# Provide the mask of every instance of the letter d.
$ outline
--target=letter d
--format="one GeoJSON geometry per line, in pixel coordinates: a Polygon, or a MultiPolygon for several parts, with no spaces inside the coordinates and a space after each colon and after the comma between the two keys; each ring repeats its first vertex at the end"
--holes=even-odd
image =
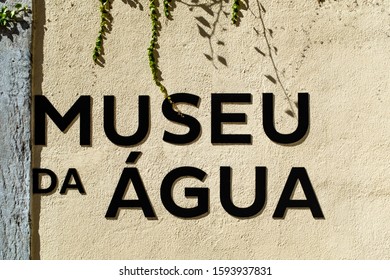
{"type": "Polygon", "coordinates": [[[57,184],[57,177],[55,173],[49,169],[45,169],[35,168],[33,170],[33,194],[48,194],[56,190],[57,184]],[[41,180],[40,180],[43,175],[47,175],[51,178],[51,182],[49,187],[44,189],[40,187],[41,180]]]}

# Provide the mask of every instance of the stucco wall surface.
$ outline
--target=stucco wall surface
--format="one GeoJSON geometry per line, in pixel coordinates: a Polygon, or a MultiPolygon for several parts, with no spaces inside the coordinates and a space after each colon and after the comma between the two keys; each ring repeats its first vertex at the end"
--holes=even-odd
{"type": "MultiPolygon", "coordinates": [[[[69,1],[52,0],[35,2],[34,57],[34,95],[45,95],[63,115],[82,94],[93,97],[93,139],[91,147],[80,147],[78,121],[64,134],[48,120],[47,146],[34,146],[34,167],[48,168],[57,173],[61,186],[68,168],[77,168],[87,194],[69,190],[67,195],[54,194],[42,197],[34,195],[34,216],[38,217],[33,224],[35,257],[46,259],[386,259],[390,257],[390,140],[390,96],[390,5],[389,1],[326,1],[320,6],[317,1],[248,1],[243,9],[239,27],[232,25],[230,19],[231,4],[224,1],[174,1],[173,20],[162,18],[158,53],[163,82],[170,93],[188,92],[202,97],[199,108],[179,104],[182,111],[197,118],[202,126],[202,136],[189,145],[173,145],[162,141],[164,130],[184,134],[188,129],[165,119],[161,111],[162,96],[152,81],[146,50],[150,40],[150,21],[147,1],[112,1],[112,29],[104,43],[104,68],[92,62],[92,52],[99,27],[99,0],[69,1]],[[176,202],[183,206],[194,206],[196,201],[184,198],[184,186],[210,188],[210,213],[200,219],[181,219],[170,214],[162,204],[159,191],[162,180],[169,171],[180,166],[195,166],[209,174],[203,183],[191,178],[178,182],[173,193],[176,202]],[[280,132],[292,132],[298,121],[289,114],[290,107],[285,92],[296,110],[297,92],[308,92],[310,96],[310,130],[306,138],[296,145],[280,145],[268,139],[262,128],[262,92],[273,92],[275,96],[275,123],[280,132]],[[223,112],[242,112],[247,114],[247,124],[224,124],[225,133],[253,134],[252,145],[212,145],[211,140],[211,93],[252,93],[252,104],[224,105],[223,112]],[[292,167],[305,167],[325,216],[324,220],[315,220],[308,209],[288,211],[284,220],[274,220],[272,216],[289,173],[292,167]],[[124,167],[138,167],[158,220],[147,220],[140,209],[122,210],[116,220],[109,220],[104,217],[124,167]],[[127,148],[114,145],[105,136],[103,128],[103,95],[116,95],[118,132],[127,135],[136,131],[138,120],[138,95],[149,95],[151,99],[151,126],[149,136],[141,145],[127,148]],[[238,206],[247,206],[254,200],[255,166],[267,166],[267,203],[261,214],[248,219],[234,218],[224,211],[219,200],[219,166],[231,166],[233,171],[233,199],[238,206]],[[124,163],[131,150],[143,152],[135,166],[124,163]]],[[[305,198],[299,185],[293,198],[305,198]]],[[[130,186],[126,197],[134,197],[134,189],[130,186]]]]}

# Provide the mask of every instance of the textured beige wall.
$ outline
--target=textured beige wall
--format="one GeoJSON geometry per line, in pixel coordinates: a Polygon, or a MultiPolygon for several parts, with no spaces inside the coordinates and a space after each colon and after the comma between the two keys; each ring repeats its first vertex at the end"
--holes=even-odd
{"type": "MultiPolygon", "coordinates": [[[[263,15],[267,34],[281,83],[274,84],[264,75],[276,76],[263,33],[257,2],[250,0],[238,28],[230,24],[230,4],[216,0],[210,10],[202,8],[212,1],[176,2],[172,22],[162,18],[159,55],[159,63],[165,85],[170,93],[187,92],[201,96],[200,108],[181,106],[183,111],[198,118],[203,127],[200,139],[190,145],[179,146],[166,143],[162,140],[164,130],[186,132],[185,128],[166,121],[161,112],[162,97],[152,81],[146,53],[150,38],[150,24],[147,1],[143,1],[135,8],[119,0],[113,2],[113,25],[105,43],[105,68],[94,65],[91,56],[99,24],[99,1],[37,1],[35,8],[34,94],[43,94],[64,114],[81,94],[93,97],[93,142],[91,147],[79,147],[78,122],[64,135],[49,121],[48,146],[35,148],[35,167],[49,168],[56,172],[62,182],[68,168],[77,168],[88,194],[83,196],[72,190],[65,196],[56,193],[49,196],[35,197],[34,227],[39,236],[34,237],[35,256],[44,259],[364,259],[390,258],[390,226],[389,117],[390,5],[388,1],[327,1],[320,7],[316,1],[260,1],[266,11],[263,15]],[[161,203],[159,190],[162,179],[171,169],[188,165],[203,169],[208,175],[204,185],[210,189],[210,214],[204,218],[186,220],[172,216],[161,203]],[[147,220],[140,210],[122,210],[117,220],[106,220],[104,216],[130,151],[143,151],[137,165],[159,220],[147,220]],[[262,129],[261,94],[266,91],[275,93],[277,128],[283,132],[294,131],[297,121],[286,113],[289,108],[283,88],[294,102],[298,92],[310,92],[311,125],[309,135],[301,144],[294,146],[279,145],[269,140],[262,129]],[[226,132],[249,133],[253,134],[253,145],[212,145],[210,138],[210,108],[211,92],[243,92],[253,94],[253,105],[224,106],[227,112],[245,112],[248,116],[248,125],[226,125],[226,132]],[[118,131],[132,133],[136,127],[138,94],[151,96],[151,130],[148,139],[140,146],[129,148],[115,146],[105,136],[103,129],[103,95],[116,95],[118,106],[118,131]],[[326,219],[314,220],[309,210],[289,210],[284,220],[273,220],[272,216],[290,170],[293,166],[301,166],[307,169],[326,219]],[[226,213],[219,202],[219,167],[227,165],[233,168],[234,201],[243,206],[252,202],[255,179],[255,166],[268,166],[268,201],[262,214],[250,219],[237,219],[226,213]],[[209,39],[200,35],[197,25],[213,35],[209,39]],[[209,25],[200,22],[197,17],[203,17],[209,25]],[[217,59],[223,56],[227,66],[217,59]],[[213,56],[213,63],[203,53],[213,56]]],[[[183,198],[183,185],[201,186],[196,180],[183,180],[175,189],[175,199],[183,205],[194,205],[183,198]]]]}

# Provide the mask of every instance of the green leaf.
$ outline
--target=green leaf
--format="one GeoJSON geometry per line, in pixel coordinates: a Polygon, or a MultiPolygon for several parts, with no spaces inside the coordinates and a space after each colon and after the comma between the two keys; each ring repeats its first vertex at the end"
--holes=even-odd
{"type": "Polygon", "coordinates": [[[17,3],[16,5],[15,3],[15,8],[18,9],[22,8],[22,4],[21,3],[17,3]]]}

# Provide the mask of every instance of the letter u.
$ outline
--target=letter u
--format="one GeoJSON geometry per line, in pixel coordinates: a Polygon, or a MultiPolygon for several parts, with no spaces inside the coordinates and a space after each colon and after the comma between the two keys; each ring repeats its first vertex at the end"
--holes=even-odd
{"type": "Polygon", "coordinates": [[[117,145],[122,146],[133,146],[138,144],[144,140],[147,136],[149,132],[150,126],[150,100],[149,96],[139,96],[138,117],[138,126],[137,130],[133,135],[127,136],[123,136],[118,134],[115,127],[116,122],[115,109],[115,96],[104,96],[104,130],[106,135],[111,142],[117,145]]]}
{"type": "Polygon", "coordinates": [[[263,128],[265,132],[269,139],[277,143],[284,144],[291,144],[295,143],[304,138],[308,130],[309,126],[309,93],[298,93],[298,125],[295,131],[289,134],[284,134],[280,133],[275,129],[274,120],[274,97],[273,93],[263,93],[263,128]]]}

